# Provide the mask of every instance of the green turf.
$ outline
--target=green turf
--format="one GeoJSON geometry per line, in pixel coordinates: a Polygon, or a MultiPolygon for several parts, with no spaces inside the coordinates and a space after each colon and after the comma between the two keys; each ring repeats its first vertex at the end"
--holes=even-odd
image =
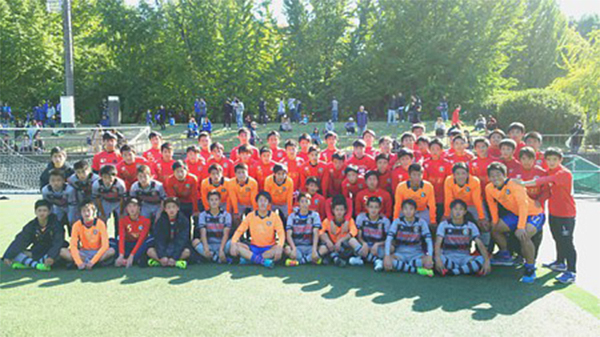
{"type": "MultiPolygon", "coordinates": [[[[136,268],[129,270],[112,268],[96,269],[92,271],[57,270],[47,273],[32,271],[13,271],[3,265],[0,269],[0,336],[105,335],[127,336],[236,335],[428,335],[432,334],[455,335],[468,331],[480,335],[553,335],[600,336],[600,315],[598,299],[575,286],[567,288],[553,284],[551,274],[543,274],[536,284],[528,286],[517,283],[518,272],[511,269],[495,269],[490,277],[426,278],[414,275],[378,274],[366,267],[341,269],[328,266],[266,269],[253,266],[220,266],[208,265],[190,266],[188,270],[136,268]]],[[[33,197],[17,197],[13,200],[0,201],[0,250],[4,250],[16,232],[32,215],[33,197]]]]}

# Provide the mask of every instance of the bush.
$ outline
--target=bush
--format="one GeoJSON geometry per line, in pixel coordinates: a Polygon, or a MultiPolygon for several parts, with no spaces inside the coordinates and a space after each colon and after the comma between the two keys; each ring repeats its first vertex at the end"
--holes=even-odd
{"type": "Polygon", "coordinates": [[[485,105],[492,108],[492,114],[495,114],[502,127],[506,128],[511,122],[522,122],[526,127],[528,131],[535,130],[547,134],[568,134],[574,123],[580,120],[583,116],[582,109],[569,95],[548,89],[530,89],[522,91],[505,92],[492,98],[490,102],[485,105]]]}

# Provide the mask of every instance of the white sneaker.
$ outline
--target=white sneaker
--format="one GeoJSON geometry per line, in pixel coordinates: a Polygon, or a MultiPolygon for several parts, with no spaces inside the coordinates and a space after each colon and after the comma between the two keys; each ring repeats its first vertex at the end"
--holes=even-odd
{"type": "Polygon", "coordinates": [[[374,271],[378,272],[383,270],[384,268],[383,260],[382,260],[379,259],[374,262],[374,271]]]}
{"type": "Polygon", "coordinates": [[[353,266],[360,266],[364,265],[364,261],[359,257],[351,257],[349,260],[349,264],[353,266]]]}

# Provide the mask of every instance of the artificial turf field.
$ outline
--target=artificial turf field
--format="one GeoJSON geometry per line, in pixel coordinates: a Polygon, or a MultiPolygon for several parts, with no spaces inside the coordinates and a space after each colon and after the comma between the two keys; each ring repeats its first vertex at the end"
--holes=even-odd
{"type": "MultiPolygon", "coordinates": [[[[247,335],[295,335],[454,335],[472,333],[479,335],[600,336],[600,303],[597,297],[600,280],[597,261],[598,253],[589,243],[598,233],[597,226],[598,202],[578,201],[580,215],[576,240],[579,250],[579,284],[585,287],[555,285],[552,274],[540,269],[535,285],[518,284],[519,271],[508,268],[497,268],[486,278],[470,277],[425,278],[417,275],[393,274],[376,274],[368,267],[303,266],[295,268],[277,267],[273,270],[252,266],[192,265],[187,270],[138,268],[129,269],[97,268],[90,272],[59,269],[46,273],[34,271],[13,271],[3,264],[0,268],[0,336],[85,336],[108,335],[116,336],[247,335]]],[[[33,215],[34,196],[16,197],[0,201],[0,251],[4,251],[16,233],[33,215]]],[[[552,257],[552,240],[549,234],[544,239],[540,260],[552,257]]]]}

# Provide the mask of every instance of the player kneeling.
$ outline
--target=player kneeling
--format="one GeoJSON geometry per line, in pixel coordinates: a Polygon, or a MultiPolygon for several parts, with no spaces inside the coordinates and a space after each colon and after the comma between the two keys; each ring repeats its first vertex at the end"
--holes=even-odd
{"type": "Polygon", "coordinates": [[[126,216],[119,218],[119,230],[120,236],[116,239],[110,239],[111,247],[119,253],[118,257],[115,262],[115,267],[124,267],[128,268],[132,266],[134,262],[139,264],[145,256],[149,245],[153,239],[148,237],[151,225],[150,221],[151,220],[141,215],[141,208],[140,201],[135,198],[129,198],[125,204],[126,216]]]}
{"type": "Polygon", "coordinates": [[[462,199],[456,199],[450,204],[451,214],[451,219],[442,222],[437,229],[437,235],[435,245],[435,268],[442,276],[447,275],[476,274],[481,276],[486,275],[491,271],[491,267],[489,257],[486,246],[480,238],[480,233],[478,227],[473,223],[466,220],[465,216],[468,210],[467,204],[462,199]],[[484,254],[474,256],[470,255],[471,245],[474,240],[480,253],[484,254]]]}
{"type": "Polygon", "coordinates": [[[3,259],[6,265],[10,266],[14,269],[26,269],[33,268],[43,271],[49,271],[56,260],[60,256],[68,255],[68,251],[65,247],[64,230],[56,215],[51,213],[52,204],[45,200],[37,200],[34,207],[36,218],[32,220],[24,226],[21,232],[17,235],[4,254],[3,259]]]}
{"type": "Polygon", "coordinates": [[[319,233],[321,242],[325,249],[320,249],[320,251],[329,252],[331,260],[338,266],[345,267],[347,263],[346,258],[352,256],[356,250],[361,246],[356,238],[358,231],[354,220],[351,218],[346,219],[346,214],[348,207],[345,199],[342,195],[338,195],[332,198],[332,204],[333,220],[327,219],[323,222],[322,227],[319,233]]]}
{"type": "Polygon", "coordinates": [[[319,214],[315,211],[309,210],[312,198],[310,194],[306,193],[300,193],[298,197],[299,209],[289,215],[287,219],[286,232],[288,245],[284,248],[284,253],[289,257],[284,264],[287,266],[296,266],[300,264],[306,264],[312,261],[314,264],[321,264],[322,260],[321,255],[327,253],[327,249],[323,246],[318,248],[319,236],[319,231],[321,228],[321,220],[319,214]]]}
{"type": "Polygon", "coordinates": [[[268,210],[272,200],[270,194],[264,191],[257,193],[256,200],[259,209],[248,214],[237,229],[232,237],[231,256],[240,256],[240,264],[246,264],[253,263],[262,265],[269,268],[273,268],[275,262],[280,260],[283,252],[283,247],[285,240],[285,233],[281,219],[275,212],[268,210]],[[242,235],[249,229],[251,240],[249,245],[239,242],[242,235]]]}
{"type": "Polygon", "coordinates": [[[191,252],[189,248],[190,234],[190,223],[189,219],[184,213],[180,211],[179,201],[177,198],[169,197],[164,200],[164,210],[153,227],[153,234],[154,240],[147,252],[149,258],[148,262],[148,266],[153,267],[157,266],[168,267],[176,267],[182,269],[187,269],[187,258],[189,258],[191,252]]]}
{"type": "Polygon", "coordinates": [[[385,243],[385,251],[384,266],[386,271],[399,271],[418,274],[431,277],[433,276],[433,245],[428,223],[422,218],[415,216],[417,209],[417,203],[412,199],[407,199],[402,202],[401,207],[403,216],[394,220],[387,232],[387,237],[385,243]],[[427,248],[426,252],[423,252],[423,240],[427,248]]]}
{"type": "Polygon", "coordinates": [[[232,220],[231,216],[226,210],[221,207],[221,194],[216,189],[208,192],[207,197],[209,209],[200,213],[193,240],[192,245],[197,252],[205,259],[218,263],[230,263],[231,259],[229,256],[231,243],[229,236],[232,225],[232,220]]]}
{"type": "Polygon", "coordinates": [[[390,226],[389,219],[381,214],[382,200],[380,197],[372,196],[367,199],[366,205],[367,209],[367,213],[361,213],[357,216],[356,223],[358,231],[358,238],[359,244],[355,250],[357,256],[351,257],[349,261],[351,265],[361,265],[364,263],[363,259],[370,263],[374,263],[374,271],[382,271],[384,267],[383,263],[386,232],[390,226]]]}

